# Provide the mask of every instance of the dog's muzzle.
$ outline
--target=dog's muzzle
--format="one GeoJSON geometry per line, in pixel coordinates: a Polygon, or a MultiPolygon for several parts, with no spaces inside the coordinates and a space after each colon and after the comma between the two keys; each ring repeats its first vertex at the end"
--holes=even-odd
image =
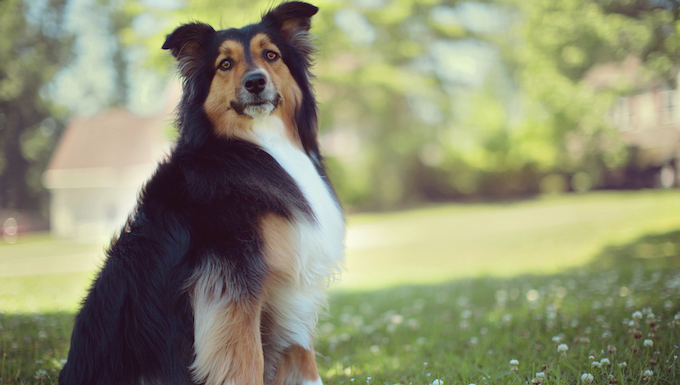
{"type": "Polygon", "coordinates": [[[231,101],[230,106],[239,114],[244,115],[248,115],[254,118],[267,116],[275,109],[277,108],[280,101],[280,97],[273,84],[262,71],[255,71],[246,75],[243,80],[242,86],[238,93],[237,101],[231,101]]]}

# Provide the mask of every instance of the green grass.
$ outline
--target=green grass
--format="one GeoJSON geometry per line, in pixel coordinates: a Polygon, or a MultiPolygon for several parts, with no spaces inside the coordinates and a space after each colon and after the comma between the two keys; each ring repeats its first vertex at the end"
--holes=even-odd
{"type": "MultiPolygon", "coordinates": [[[[591,373],[596,384],[680,384],[679,354],[680,324],[674,320],[680,309],[680,195],[673,190],[635,193],[605,193],[547,198],[511,204],[441,206],[395,213],[351,215],[347,275],[331,292],[329,314],[320,320],[317,349],[320,372],[326,384],[432,384],[436,378],[447,384],[532,384],[543,371],[545,384],[580,384],[583,373],[591,373]],[[559,342],[570,346],[565,357],[555,350],[559,342]],[[611,364],[594,369],[591,362],[607,358],[611,364]],[[640,321],[631,319],[635,310],[644,313],[640,321]],[[514,359],[520,361],[515,372],[508,362],[514,359]],[[643,346],[646,339],[652,340],[653,347],[643,346]],[[645,369],[654,372],[650,377],[643,376],[645,369]],[[634,338],[635,330],[640,332],[641,339],[634,338]]],[[[0,277],[0,384],[54,383],[66,356],[74,311],[92,276],[92,271],[69,271],[58,274],[0,277]]],[[[39,240],[29,243],[57,253],[49,241],[39,240]]],[[[0,246],[0,273],[3,265],[4,252],[15,246],[0,246]]],[[[43,260],[39,272],[49,268],[49,260],[43,260]]]]}

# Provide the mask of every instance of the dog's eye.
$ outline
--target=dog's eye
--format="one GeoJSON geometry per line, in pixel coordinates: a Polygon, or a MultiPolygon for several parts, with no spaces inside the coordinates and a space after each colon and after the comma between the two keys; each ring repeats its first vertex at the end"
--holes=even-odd
{"type": "Polygon", "coordinates": [[[279,56],[276,52],[272,51],[267,51],[265,55],[268,60],[271,61],[275,61],[279,56]]]}
{"type": "Polygon", "coordinates": [[[225,59],[221,61],[219,65],[219,68],[224,71],[228,70],[232,67],[232,63],[231,60],[227,59],[225,59]]]}

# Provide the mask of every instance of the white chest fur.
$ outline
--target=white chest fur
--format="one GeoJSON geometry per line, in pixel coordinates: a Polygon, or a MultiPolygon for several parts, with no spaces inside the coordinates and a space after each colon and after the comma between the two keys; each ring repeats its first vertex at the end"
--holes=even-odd
{"type": "Polygon", "coordinates": [[[325,300],[324,290],[329,277],[335,274],[342,262],[344,251],[345,226],[342,211],[333,197],[329,187],[319,174],[308,156],[287,138],[283,122],[278,117],[270,116],[262,119],[255,119],[253,130],[257,143],[274,158],[295,181],[312,209],[316,221],[311,221],[300,216],[294,224],[297,240],[297,252],[299,283],[297,287],[282,288],[271,301],[277,308],[282,326],[291,331],[289,342],[306,347],[311,344],[310,335],[315,325],[318,311],[325,300]]]}

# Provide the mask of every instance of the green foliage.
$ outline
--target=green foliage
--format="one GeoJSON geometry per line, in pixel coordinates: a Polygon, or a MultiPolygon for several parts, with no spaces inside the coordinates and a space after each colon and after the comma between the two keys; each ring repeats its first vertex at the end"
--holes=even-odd
{"type": "MultiPolygon", "coordinates": [[[[675,83],[675,64],[680,58],[680,30],[675,1],[573,0],[515,0],[507,2],[451,2],[444,4],[429,0],[319,1],[312,31],[319,50],[314,71],[321,112],[322,144],[342,200],[355,207],[392,208],[432,200],[524,197],[561,185],[560,189],[581,190],[602,187],[611,173],[622,173],[634,159],[608,121],[607,113],[617,97],[637,90],[653,78],[675,83]],[[621,62],[631,57],[641,58],[645,72],[638,79],[594,87],[589,76],[598,65],[621,62]],[[486,29],[479,27],[480,20],[495,20],[496,24],[486,29]]],[[[9,59],[0,64],[0,97],[40,111],[28,114],[34,121],[15,124],[16,107],[0,113],[0,126],[11,123],[23,131],[1,130],[0,166],[3,170],[2,206],[34,207],[44,194],[38,180],[56,136],[46,135],[51,129],[37,129],[48,115],[53,115],[57,134],[64,116],[41,97],[40,90],[66,62],[58,52],[67,52],[71,40],[65,33],[42,36],[39,28],[24,19],[26,4],[18,0],[3,1],[4,35],[13,37],[0,42],[0,52],[9,59]],[[29,36],[32,59],[21,61],[27,54],[17,55],[18,44],[27,44],[22,34],[29,36]],[[33,90],[19,99],[20,89],[33,90]]],[[[219,28],[239,27],[256,21],[273,3],[261,0],[225,3],[212,0],[195,0],[169,7],[137,0],[104,2],[90,11],[106,13],[117,49],[123,45],[162,75],[169,77],[173,63],[171,55],[160,49],[165,35],[182,22],[201,20],[219,28]]],[[[124,103],[131,80],[125,77],[128,62],[121,50],[111,57],[118,77],[111,103],[124,103]]],[[[41,15],[52,17],[55,28],[62,28],[60,2],[53,0],[41,15]]]]}
{"type": "Polygon", "coordinates": [[[46,197],[40,178],[62,126],[58,119],[60,112],[53,108],[51,101],[44,99],[44,87],[69,60],[71,38],[63,28],[65,0],[46,1],[42,10],[39,5],[17,0],[7,0],[0,3],[0,35],[4,37],[0,42],[0,96],[0,208],[37,209],[46,197]]]}

